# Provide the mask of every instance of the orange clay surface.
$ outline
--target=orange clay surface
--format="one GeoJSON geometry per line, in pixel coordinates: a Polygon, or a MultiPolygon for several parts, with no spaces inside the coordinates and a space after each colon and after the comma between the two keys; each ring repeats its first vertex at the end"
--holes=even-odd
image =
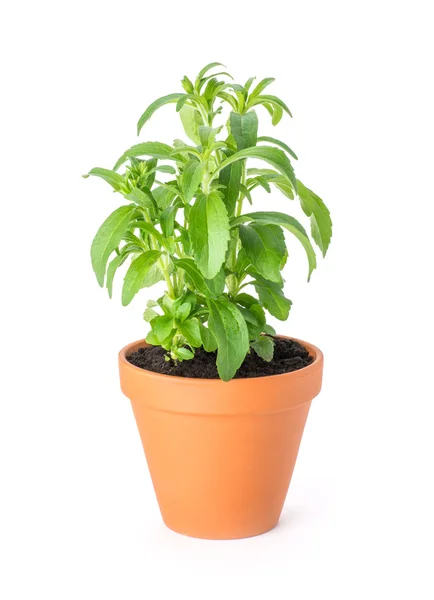
{"type": "Polygon", "coordinates": [[[266,377],[233,380],[226,383],[220,380],[183,378],[159,374],[141,369],[129,363],[125,357],[147,344],[142,340],[126,346],[119,354],[121,389],[131,402],[162,516],[166,525],[176,532],[194,537],[212,539],[230,539],[254,536],[270,530],[278,523],[292,475],[311,402],[321,389],[323,356],[319,348],[298,339],[315,359],[312,364],[298,371],[266,377]]]}

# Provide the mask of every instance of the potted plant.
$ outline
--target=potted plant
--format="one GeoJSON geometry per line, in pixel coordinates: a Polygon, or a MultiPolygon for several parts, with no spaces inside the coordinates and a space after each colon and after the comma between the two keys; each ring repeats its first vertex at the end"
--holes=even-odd
{"type": "Polygon", "coordinates": [[[306,252],[309,278],[316,265],[316,255],[306,230],[296,219],[286,213],[251,209],[255,188],[275,189],[291,201],[298,201],[309,220],[312,239],[325,256],[332,234],[332,222],[324,201],[296,178],[290,161],[298,158],[287,144],[275,138],[258,135],[257,108],[265,109],[276,126],[284,114],[292,115],[285,103],[265,89],[275,80],[267,77],[255,85],[254,78],[239,86],[227,72],[209,73],[221,64],[212,62],[201,70],[194,82],[184,76],[181,90],[153,102],[138,120],[138,134],[159,106],[174,103],[189,141],[176,139],[172,145],[160,142],[141,142],[125,151],[111,170],[96,167],[87,174],[105,179],[124,201],[102,224],[91,245],[91,262],[99,284],[106,287],[111,298],[115,271],[128,261],[122,288],[122,304],[127,306],[140,290],[163,280],[167,289],[161,297],[148,301],[143,315],[150,328],[145,340],[132,343],[119,353],[121,389],[130,398],[163,518],[171,529],[191,536],[215,539],[248,537],[268,531],[277,524],[287,492],[311,401],[320,392],[323,360],[319,349],[308,343],[279,336],[266,321],[266,312],[283,321],[288,318],[292,302],[284,295],[282,274],[287,258],[284,230],[297,238],[306,252]]]}

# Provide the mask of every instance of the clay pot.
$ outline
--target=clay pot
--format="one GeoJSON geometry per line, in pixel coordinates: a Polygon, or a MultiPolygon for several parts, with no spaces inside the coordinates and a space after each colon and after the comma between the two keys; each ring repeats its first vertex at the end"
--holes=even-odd
{"type": "Polygon", "coordinates": [[[229,381],[173,377],[144,370],[130,364],[125,357],[146,345],[144,341],[138,341],[125,347],[119,354],[121,389],[131,402],[163,520],[170,529],[189,536],[211,539],[230,539],[254,536],[270,530],[278,523],[292,475],[311,402],[321,389],[323,358],[321,350],[301,340],[314,358],[314,363],[300,370],[280,375],[229,381]]]}

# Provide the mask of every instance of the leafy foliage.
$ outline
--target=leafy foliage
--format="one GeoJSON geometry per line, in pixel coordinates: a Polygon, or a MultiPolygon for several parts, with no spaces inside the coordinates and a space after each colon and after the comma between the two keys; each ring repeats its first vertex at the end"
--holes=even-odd
{"type": "Polygon", "coordinates": [[[122,303],[127,306],[140,290],[164,279],[167,289],[159,299],[149,301],[142,317],[151,325],[146,340],[167,350],[167,359],[188,360],[194,357],[195,349],[202,347],[209,352],[217,351],[217,366],[221,378],[227,382],[233,377],[249,351],[254,351],[266,361],[272,360],[274,330],[266,321],[266,312],[281,321],[288,318],[292,302],[285,297],[281,272],[288,258],[284,232],[294,235],[305,249],[309,265],[308,278],[317,265],[315,251],[304,227],[292,216],[279,212],[243,212],[243,202],[253,203],[252,193],[260,186],[269,193],[275,188],[290,200],[299,199],[302,210],[309,218],[312,239],[325,257],[332,235],[332,224],[329,211],[320,197],[296,179],[292,163],[298,157],[286,143],[273,137],[258,135],[259,122],[256,110],[263,107],[271,117],[272,125],[277,125],[285,114],[292,116],[288,107],[278,96],[268,94],[268,88],[275,80],[267,77],[255,84],[251,77],[244,86],[233,82],[232,77],[226,72],[220,63],[210,63],[204,67],[193,81],[186,76],[181,81],[183,91],[168,94],[149,105],[140,118],[137,126],[138,134],[160,107],[171,105],[179,115],[188,141],[174,140],[172,145],[156,141],[136,144],[123,153],[112,169],[94,168],[85,177],[94,176],[103,179],[126,201],[108,216],[97,232],[91,247],[92,265],[100,287],[106,285],[110,298],[117,270],[127,262],[122,291],[122,303]],[[265,163],[263,167],[247,167],[250,158],[265,163]],[[214,120],[224,117],[219,126],[214,125],[214,120]],[[243,290],[249,286],[256,297],[243,290]]]}

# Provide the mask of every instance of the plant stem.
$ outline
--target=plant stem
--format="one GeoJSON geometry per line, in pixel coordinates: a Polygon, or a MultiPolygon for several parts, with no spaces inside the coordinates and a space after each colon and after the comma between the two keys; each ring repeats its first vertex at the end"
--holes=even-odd
{"type": "Polygon", "coordinates": [[[210,174],[207,169],[206,167],[202,179],[202,190],[205,195],[208,195],[210,190],[210,180],[211,182],[210,174]]]}
{"type": "Polygon", "coordinates": [[[163,274],[168,290],[169,295],[172,299],[176,298],[175,290],[172,283],[168,270],[167,265],[164,265],[164,263],[163,258],[159,260],[161,270],[162,270],[163,274]]]}
{"type": "MultiPolygon", "coordinates": [[[[168,269],[168,267],[161,256],[158,261],[158,264],[163,274],[168,290],[169,296],[172,298],[176,298],[175,293],[168,269]]],[[[162,248],[156,242],[153,238],[153,236],[149,236],[150,244],[151,248],[155,250],[159,250],[162,248]]],[[[147,222],[152,225],[152,220],[146,209],[142,211],[146,221],[147,222]]]]}
{"type": "MultiPolygon", "coordinates": [[[[228,268],[233,271],[237,261],[237,256],[240,245],[240,240],[237,234],[237,238],[233,238],[232,243],[232,247],[230,251],[227,263],[228,268]]],[[[235,297],[239,292],[240,287],[239,286],[240,283],[235,275],[233,273],[226,278],[229,293],[231,297],[235,297]]],[[[242,214],[243,194],[240,192],[236,205],[235,216],[238,217],[242,214]]],[[[245,162],[243,162],[242,167],[241,183],[245,186],[246,176],[245,162]]]]}
{"type": "Polygon", "coordinates": [[[253,281],[250,281],[246,282],[239,286],[238,290],[237,291],[238,294],[241,290],[242,289],[249,285],[253,284],[253,281]]]}
{"type": "MultiPolygon", "coordinates": [[[[242,211],[243,200],[243,196],[240,192],[237,202],[236,212],[235,216],[238,217],[241,215],[242,211]]],[[[244,186],[246,182],[246,170],[245,161],[243,161],[242,166],[242,173],[241,182],[244,186]]]]}

